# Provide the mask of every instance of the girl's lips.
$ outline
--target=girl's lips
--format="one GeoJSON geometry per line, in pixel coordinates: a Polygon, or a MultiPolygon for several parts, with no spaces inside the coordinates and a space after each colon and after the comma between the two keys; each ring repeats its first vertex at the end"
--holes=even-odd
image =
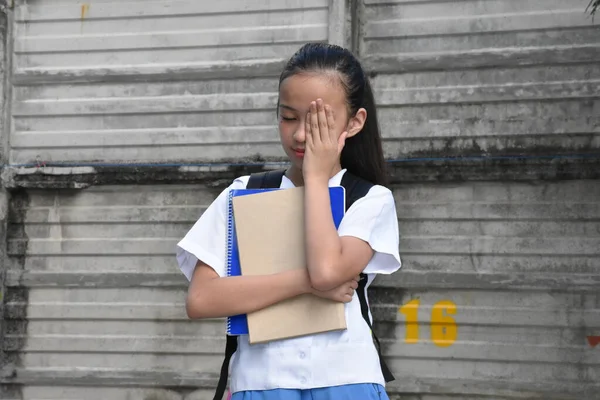
{"type": "Polygon", "coordinates": [[[303,157],[305,152],[303,151],[305,150],[301,150],[295,149],[294,152],[297,157],[303,157]]]}

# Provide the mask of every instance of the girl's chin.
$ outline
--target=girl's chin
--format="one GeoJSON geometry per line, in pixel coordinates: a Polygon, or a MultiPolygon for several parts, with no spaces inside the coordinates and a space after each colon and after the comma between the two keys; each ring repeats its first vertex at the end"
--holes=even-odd
{"type": "Polygon", "coordinates": [[[291,160],[292,167],[297,170],[300,171],[302,171],[303,161],[304,160],[300,159],[295,158],[291,160]]]}
{"type": "Polygon", "coordinates": [[[296,152],[292,152],[287,154],[290,161],[294,166],[298,166],[301,167],[304,159],[303,154],[300,157],[296,152]]]}

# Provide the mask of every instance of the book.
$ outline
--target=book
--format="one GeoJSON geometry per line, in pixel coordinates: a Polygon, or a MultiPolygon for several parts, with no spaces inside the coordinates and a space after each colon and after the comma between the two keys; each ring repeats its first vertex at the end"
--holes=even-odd
{"type": "MultiPolygon", "coordinates": [[[[241,276],[241,267],[239,257],[234,220],[232,200],[234,196],[241,196],[261,193],[281,189],[273,188],[274,189],[234,189],[229,192],[228,201],[227,219],[226,252],[226,258],[227,262],[226,266],[227,276],[241,276]]],[[[246,313],[239,315],[231,316],[226,319],[226,331],[228,335],[249,335],[246,313]]]]}
{"type": "MultiPolygon", "coordinates": [[[[228,275],[266,275],[293,269],[306,268],[304,221],[304,187],[288,189],[246,189],[231,191],[230,196],[230,215],[227,220],[231,222],[228,250],[228,275]]],[[[283,339],[336,330],[346,329],[345,310],[344,305],[306,293],[244,316],[231,317],[228,324],[229,334],[248,334],[251,344],[283,339]]],[[[334,226],[339,227],[345,212],[345,192],[343,186],[329,188],[334,226]]]]}

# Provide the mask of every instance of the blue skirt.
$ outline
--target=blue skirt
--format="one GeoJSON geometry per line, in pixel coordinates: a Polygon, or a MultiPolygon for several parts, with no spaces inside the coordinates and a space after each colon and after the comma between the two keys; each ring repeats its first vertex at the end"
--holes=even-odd
{"type": "Polygon", "coordinates": [[[231,400],[389,400],[386,391],[381,385],[375,384],[351,384],[346,385],[322,388],[302,390],[296,389],[278,389],[263,391],[245,391],[233,393],[231,400]]]}

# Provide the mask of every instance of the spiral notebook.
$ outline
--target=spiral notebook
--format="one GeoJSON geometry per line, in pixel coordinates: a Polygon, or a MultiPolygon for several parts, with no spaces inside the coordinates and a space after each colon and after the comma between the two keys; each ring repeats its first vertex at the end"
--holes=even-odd
{"type": "MultiPolygon", "coordinates": [[[[242,196],[267,192],[281,189],[234,189],[229,192],[228,202],[227,223],[227,242],[226,244],[227,276],[241,276],[241,269],[239,257],[239,250],[237,244],[236,234],[233,213],[233,208],[232,199],[236,196],[242,196]]],[[[227,318],[227,335],[248,335],[248,326],[246,314],[232,316],[227,318]]]]}
{"type": "MultiPolygon", "coordinates": [[[[228,275],[261,275],[296,268],[305,268],[304,250],[304,188],[293,188],[289,189],[247,189],[231,190],[229,198],[228,214],[227,265],[228,275]]],[[[346,325],[343,304],[333,302],[311,295],[302,295],[250,314],[234,316],[227,319],[227,334],[232,335],[249,335],[249,343],[256,343],[333,330],[345,329],[346,325]]],[[[345,192],[343,187],[330,187],[330,202],[334,225],[338,228],[345,213],[345,192]]]]}

